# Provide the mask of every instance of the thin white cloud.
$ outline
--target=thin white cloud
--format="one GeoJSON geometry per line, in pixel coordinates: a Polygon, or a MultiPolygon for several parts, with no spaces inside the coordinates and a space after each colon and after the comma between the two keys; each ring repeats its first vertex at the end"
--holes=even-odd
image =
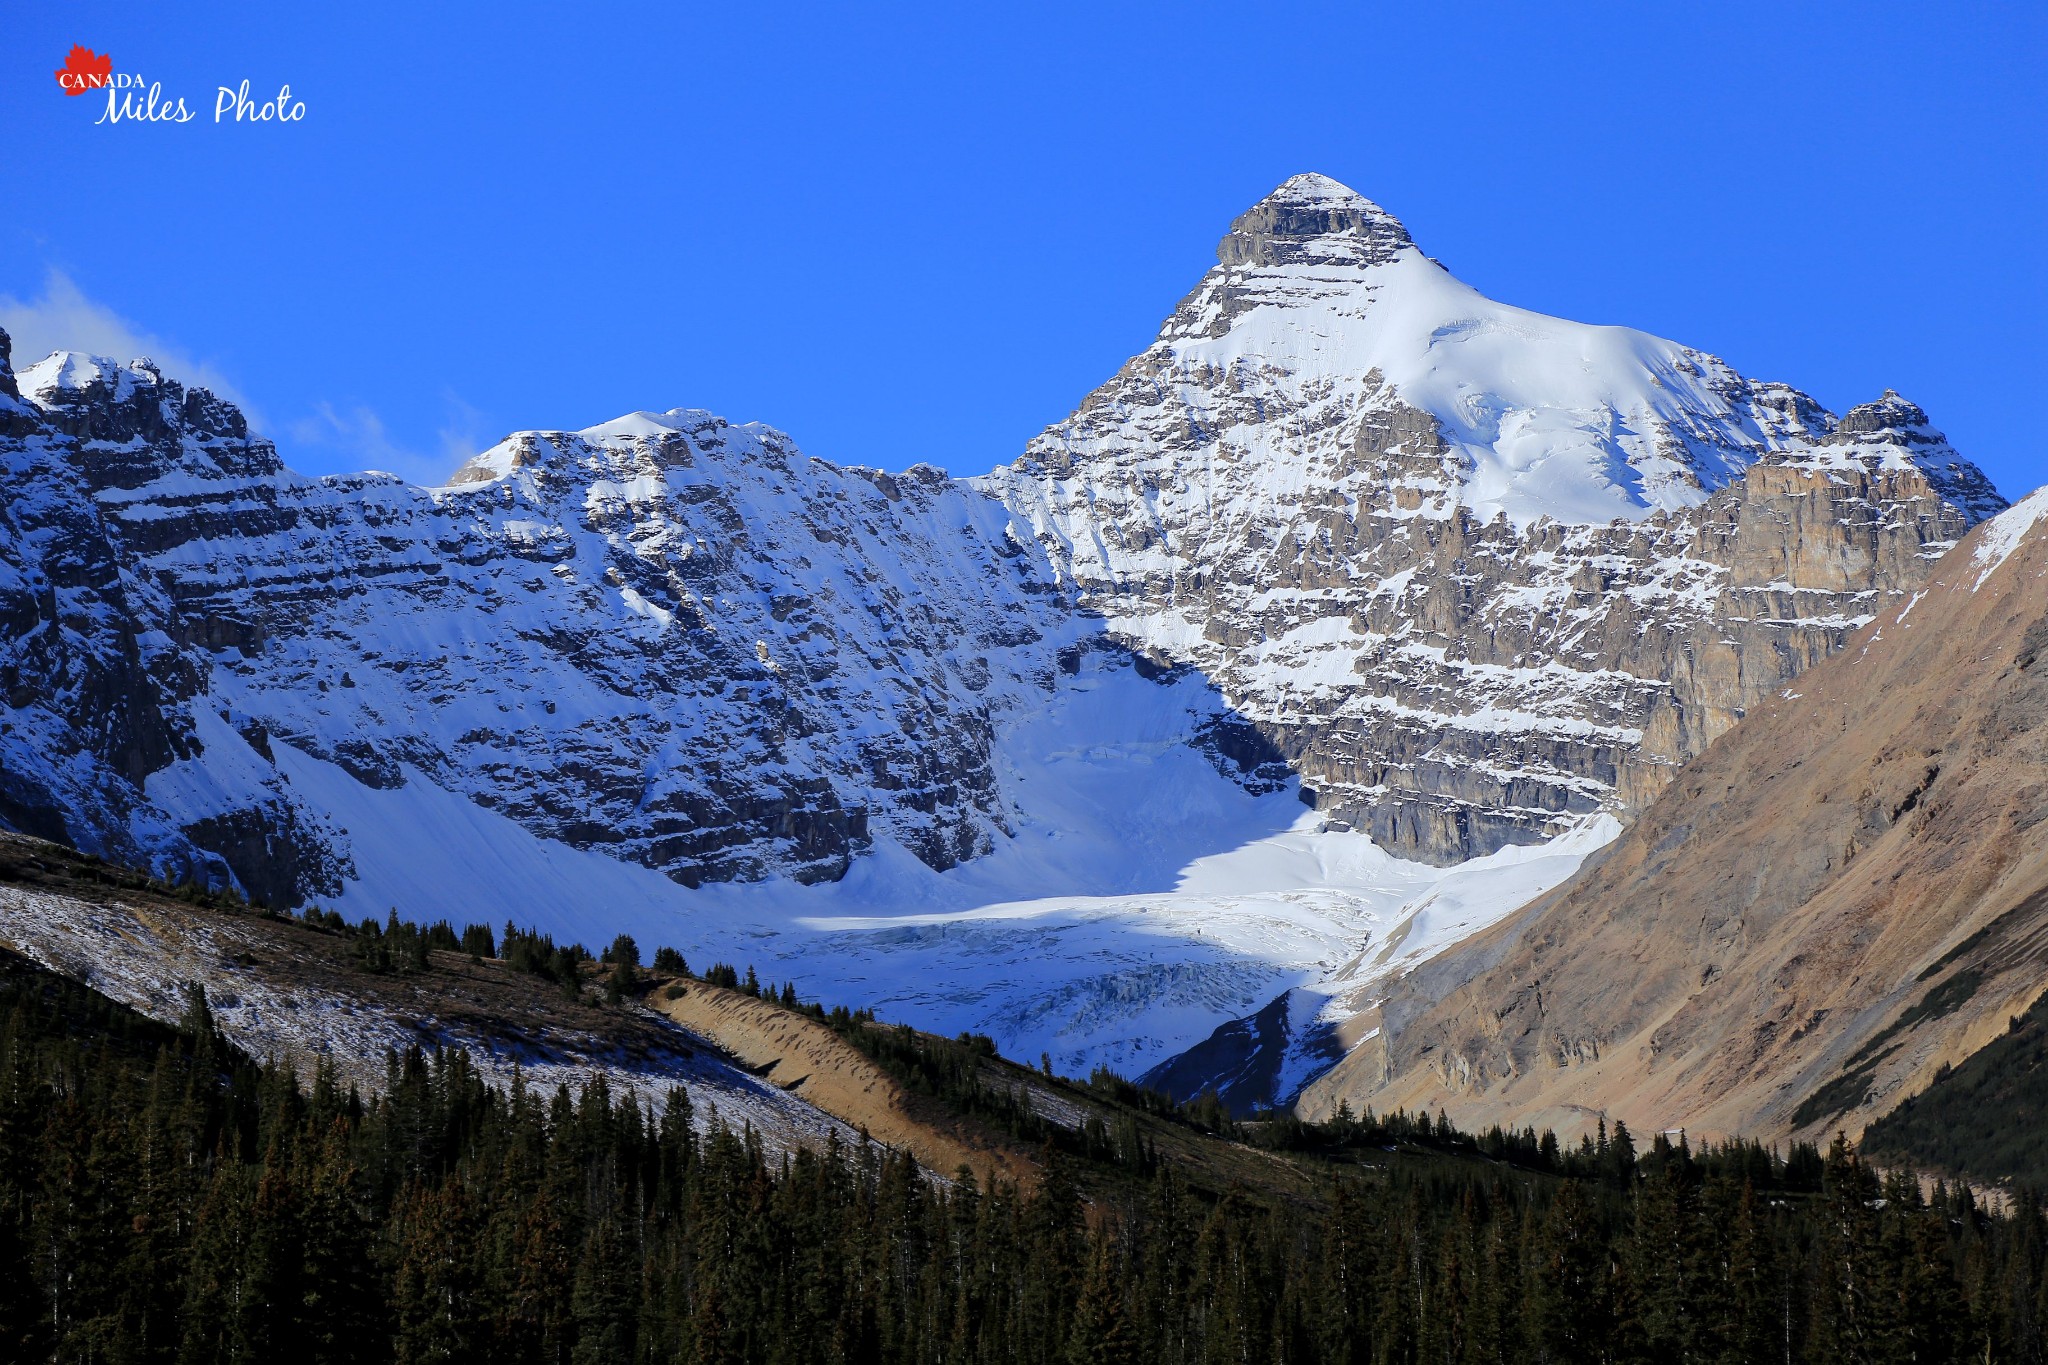
{"type": "Polygon", "coordinates": [[[11,336],[14,368],[21,371],[57,350],[79,351],[124,362],[147,357],[156,362],[166,376],[190,386],[204,387],[241,408],[255,426],[263,423],[248,399],[214,367],[194,357],[178,345],[148,331],[85,295],[63,271],[52,269],[47,273],[41,295],[31,301],[0,293],[0,327],[11,336]]]}
{"type": "Polygon", "coordinates": [[[451,389],[444,389],[442,396],[446,407],[446,418],[437,433],[450,472],[496,442],[485,414],[465,401],[451,389]]]}
{"type": "Polygon", "coordinates": [[[310,416],[288,423],[284,430],[289,444],[310,450],[319,450],[352,467],[391,473],[417,486],[435,486],[444,482],[452,467],[444,457],[422,455],[393,439],[378,412],[364,404],[339,406],[322,400],[310,416]]]}
{"type": "Polygon", "coordinates": [[[209,389],[242,409],[254,429],[276,434],[286,464],[306,463],[337,469],[385,471],[420,486],[440,485],[455,468],[491,443],[486,416],[450,390],[444,390],[445,419],[435,433],[440,450],[423,454],[394,438],[377,411],[361,403],[318,402],[310,415],[274,427],[218,369],[85,295],[66,273],[52,268],[46,276],[41,295],[29,301],[0,293],[0,325],[12,338],[14,368],[19,372],[57,350],[79,351],[124,362],[147,357],[169,378],[209,389]],[[299,452],[318,459],[294,460],[299,452]]]}

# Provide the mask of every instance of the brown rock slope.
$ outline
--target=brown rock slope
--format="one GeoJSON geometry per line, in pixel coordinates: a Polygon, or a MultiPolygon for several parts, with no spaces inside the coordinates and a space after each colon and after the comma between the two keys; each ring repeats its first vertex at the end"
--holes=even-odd
{"type": "Polygon", "coordinates": [[[680,980],[651,991],[647,1003],[691,1033],[711,1043],[755,1075],[890,1146],[910,1152],[924,1168],[948,1175],[965,1165],[983,1181],[996,1177],[1011,1183],[1035,1180],[1035,1165],[1024,1154],[910,1094],[884,1070],[822,1022],[751,995],[702,982],[680,980]]]}
{"type": "Polygon", "coordinates": [[[1883,612],[1835,657],[1801,676],[1691,762],[1606,856],[1511,919],[1411,975],[1356,1029],[1380,1028],[1303,1097],[1303,1113],[1321,1117],[1338,1104],[1442,1107],[1463,1127],[1496,1122],[1578,1129],[1603,1112],[1642,1132],[1682,1125],[1696,1132],[1852,1133],[1995,1036],[2048,985],[2048,638],[2048,527],[2046,492],[1977,529],[1942,561],[1927,592],[1883,612]]]}

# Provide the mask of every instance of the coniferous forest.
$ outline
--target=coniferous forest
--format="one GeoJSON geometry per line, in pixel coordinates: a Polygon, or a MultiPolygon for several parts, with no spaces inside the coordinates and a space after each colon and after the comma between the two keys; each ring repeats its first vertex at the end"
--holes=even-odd
{"type": "Polygon", "coordinates": [[[1312,1167],[1321,1195],[1309,1200],[1192,1185],[1170,1164],[1045,1148],[1045,1176],[1030,1190],[938,1179],[873,1146],[772,1155],[748,1132],[699,1131],[680,1089],[652,1108],[593,1085],[579,1094],[487,1089],[459,1053],[392,1056],[384,1092],[369,1100],[320,1071],[309,1086],[236,1053],[195,991],[181,1028],[160,1026],[77,985],[13,958],[0,978],[0,1360],[104,1362],[1260,1362],[2041,1362],[2048,1225],[2031,1197],[1992,1211],[1961,1189],[1876,1177],[1839,1141],[1828,1155],[1655,1142],[1641,1153],[1624,1130],[1561,1151],[1549,1136],[1468,1138],[1431,1119],[1251,1125],[1213,1139],[1265,1143],[1268,1158],[1312,1167]]]}

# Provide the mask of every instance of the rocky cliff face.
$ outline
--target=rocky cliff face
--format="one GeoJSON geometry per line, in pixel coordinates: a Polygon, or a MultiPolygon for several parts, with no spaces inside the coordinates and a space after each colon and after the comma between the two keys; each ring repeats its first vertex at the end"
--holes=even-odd
{"type": "Polygon", "coordinates": [[[0,819],[180,875],[233,875],[274,902],[333,892],[352,869],[348,835],[277,768],[281,744],[376,788],[428,781],[514,819],[536,833],[656,867],[684,884],[785,873],[807,880],[837,877],[881,833],[937,868],[984,851],[1006,824],[989,767],[993,717],[1055,676],[1040,574],[992,506],[926,466],[895,476],[808,460],[780,433],[695,412],[638,415],[580,433],[523,433],[476,458],[442,490],[418,490],[380,474],[311,481],[288,472],[231,406],[155,371],[61,353],[13,377],[0,366],[0,448],[9,490],[0,523],[0,622],[8,641],[0,764],[0,819]]]}
{"type": "Polygon", "coordinates": [[[26,398],[11,373],[6,337],[0,333],[0,466],[7,495],[0,511],[0,679],[8,710],[0,720],[0,819],[17,828],[86,847],[176,876],[218,881],[234,874],[259,895],[333,886],[341,869],[309,817],[270,775],[229,759],[219,776],[227,788],[181,823],[150,798],[150,780],[175,770],[192,771],[205,755],[200,708],[209,672],[193,641],[204,628],[176,611],[173,586],[136,568],[108,527],[94,493],[136,481],[142,451],[152,446],[196,467],[233,468],[251,448],[240,414],[206,394],[165,383],[146,362],[118,371],[69,356],[39,371],[26,398]]]}
{"type": "Polygon", "coordinates": [[[1405,855],[1445,864],[1550,836],[1593,810],[1638,811],[1684,760],[1925,576],[1933,560],[2003,500],[1911,404],[1891,394],[1838,420],[1795,389],[1745,380],[1713,357],[1626,329],[1585,327],[1495,304],[1448,276],[1384,210],[1324,177],[1297,176],[1242,217],[1220,244],[1218,264],[1163,324],[1157,341],[982,486],[1005,501],[1042,546],[1061,586],[1136,651],[1207,673],[1244,723],[1247,741],[1277,752],[1328,816],[1405,855]]]}
{"type": "Polygon", "coordinates": [[[1363,1025],[1379,1028],[1303,1098],[1311,1115],[1350,1105],[1443,1107],[1467,1127],[1500,1120],[1581,1128],[1602,1112],[1644,1132],[1670,1127],[1761,1135],[1853,1133],[1999,1034],[2048,980],[2048,849],[2039,837],[2048,780],[2048,501],[2041,493],[1977,530],[1943,560],[1924,587],[1851,637],[1848,647],[1757,707],[1678,776],[1605,856],[1523,912],[1400,981],[1363,1025]]]}

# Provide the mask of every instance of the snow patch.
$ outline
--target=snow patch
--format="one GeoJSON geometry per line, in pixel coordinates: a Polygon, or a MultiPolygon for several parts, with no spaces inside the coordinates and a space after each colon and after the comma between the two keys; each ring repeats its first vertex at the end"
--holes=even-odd
{"type": "Polygon", "coordinates": [[[1980,570],[1971,590],[1977,591],[2024,542],[2037,523],[2048,514],[2048,486],[2034,491],[2008,510],[1987,522],[1980,532],[1980,538],[1973,551],[1972,561],[1980,570]]]}

